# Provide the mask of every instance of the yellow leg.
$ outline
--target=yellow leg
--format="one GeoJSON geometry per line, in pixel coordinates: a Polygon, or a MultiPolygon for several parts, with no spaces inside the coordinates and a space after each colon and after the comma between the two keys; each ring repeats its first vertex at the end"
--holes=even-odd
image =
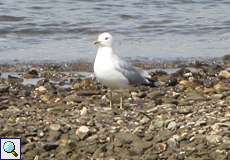
{"type": "Polygon", "coordinates": [[[112,95],[112,91],[110,89],[109,93],[110,92],[109,98],[110,108],[112,109],[113,108],[112,95]]]}

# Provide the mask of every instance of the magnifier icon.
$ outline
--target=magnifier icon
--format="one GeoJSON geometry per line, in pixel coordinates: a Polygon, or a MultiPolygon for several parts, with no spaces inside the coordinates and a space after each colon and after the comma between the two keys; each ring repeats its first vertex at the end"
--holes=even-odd
{"type": "Polygon", "coordinates": [[[3,148],[5,152],[10,153],[14,156],[17,157],[18,155],[15,150],[15,146],[13,142],[9,141],[8,141],[3,144],[3,148]]]}

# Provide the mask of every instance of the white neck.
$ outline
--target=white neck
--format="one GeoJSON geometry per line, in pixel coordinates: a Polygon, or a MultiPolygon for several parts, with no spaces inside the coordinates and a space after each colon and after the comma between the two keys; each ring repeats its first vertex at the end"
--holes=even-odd
{"type": "Polygon", "coordinates": [[[102,46],[104,47],[100,46],[99,47],[97,52],[97,56],[95,57],[105,57],[103,58],[109,57],[113,54],[113,50],[112,47],[102,46]]]}
{"type": "Polygon", "coordinates": [[[108,65],[112,62],[111,59],[111,58],[114,54],[113,55],[113,51],[112,47],[103,46],[99,46],[95,60],[94,65],[94,67],[106,67],[104,66],[108,65]]]}

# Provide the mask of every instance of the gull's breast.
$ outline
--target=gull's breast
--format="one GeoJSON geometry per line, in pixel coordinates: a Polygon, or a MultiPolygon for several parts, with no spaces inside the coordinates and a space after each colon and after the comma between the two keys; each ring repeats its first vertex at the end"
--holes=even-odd
{"type": "Polygon", "coordinates": [[[94,72],[96,77],[99,81],[101,83],[106,86],[110,88],[125,88],[129,87],[129,83],[128,81],[122,73],[116,70],[114,66],[112,61],[111,56],[108,55],[104,56],[100,56],[100,55],[96,57],[94,65],[94,72]]]}

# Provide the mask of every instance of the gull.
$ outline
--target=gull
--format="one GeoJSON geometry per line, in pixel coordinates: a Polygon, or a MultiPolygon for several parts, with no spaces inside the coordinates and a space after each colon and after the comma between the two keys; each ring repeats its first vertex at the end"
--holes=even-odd
{"type": "MultiPolygon", "coordinates": [[[[114,53],[112,45],[113,43],[113,38],[111,34],[107,32],[105,32],[100,34],[94,44],[98,45],[98,48],[94,64],[94,73],[97,80],[104,85],[110,88],[110,98],[109,96],[110,107],[112,108],[113,105],[112,100],[112,90],[117,89],[128,89],[133,86],[136,85],[152,85],[152,82],[148,79],[150,78],[147,72],[144,71],[134,67],[114,53]]],[[[121,94],[120,101],[120,107],[122,110],[123,106],[123,99],[121,94]]]]}

